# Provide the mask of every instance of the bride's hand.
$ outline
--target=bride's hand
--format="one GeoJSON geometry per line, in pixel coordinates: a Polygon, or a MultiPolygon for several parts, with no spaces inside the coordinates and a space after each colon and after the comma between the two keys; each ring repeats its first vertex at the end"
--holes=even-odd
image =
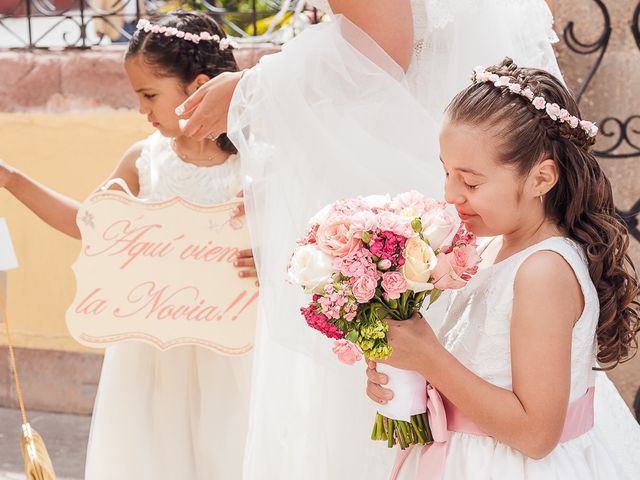
{"type": "Polygon", "coordinates": [[[184,102],[176,108],[176,114],[182,119],[189,119],[180,121],[181,128],[184,135],[195,139],[202,140],[207,137],[217,137],[221,134],[227,132],[227,118],[229,107],[233,93],[244,71],[225,72],[213,78],[199,88],[184,102]]]}
{"type": "Polygon", "coordinates": [[[371,360],[367,360],[367,367],[366,374],[368,379],[366,392],[368,397],[377,403],[384,404],[393,398],[393,392],[390,390],[382,386],[388,384],[388,377],[384,374],[377,372],[375,362],[371,360]]]}
{"type": "Polygon", "coordinates": [[[399,368],[420,371],[420,367],[427,361],[425,357],[427,353],[433,353],[435,349],[442,348],[434,332],[422,315],[417,311],[410,319],[401,321],[386,319],[389,326],[387,337],[393,351],[390,357],[379,362],[399,368]]]}

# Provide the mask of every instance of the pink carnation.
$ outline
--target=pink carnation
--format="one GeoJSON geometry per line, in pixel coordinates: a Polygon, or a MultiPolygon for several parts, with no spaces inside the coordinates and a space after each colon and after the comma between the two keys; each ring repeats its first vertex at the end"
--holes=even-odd
{"type": "MultiPolygon", "coordinates": [[[[300,310],[306,321],[309,326],[319,331],[329,338],[340,339],[345,335],[333,324],[329,322],[327,317],[323,313],[318,313],[316,305],[312,304],[307,308],[301,308],[300,310]]],[[[314,296],[314,302],[318,297],[314,296]]]]}
{"type": "Polygon", "coordinates": [[[387,211],[378,212],[377,219],[378,229],[382,231],[388,231],[407,238],[411,238],[418,235],[413,228],[412,224],[413,218],[403,216],[387,211]]]}
{"type": "Polygon", "coordinates": [[[381,260],[388,260],[391,262],[391,266],[402,266],[405,262],[403,255],[404,248],[406,243],[406,238],[395,234],[392,232],[384,231],[373,236],[371,241],[369,244],[369,249],[373,255],[377,257],[381,260]]]}
{"type": "Polygon", "coordinates": [[[332,350],[338,357],[339,361],[343,363],[348,365],[352,365],[362,359],[362,352],[359,347],[355,344],[345,339],[335,340],[334,346],[332,350]]]}

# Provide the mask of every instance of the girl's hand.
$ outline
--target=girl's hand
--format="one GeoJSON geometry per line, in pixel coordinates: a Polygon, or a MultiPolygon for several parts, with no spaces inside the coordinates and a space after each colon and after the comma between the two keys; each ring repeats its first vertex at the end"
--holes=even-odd
{"type": "Polygon", "coordinates": [[[15,173],[16,173],[15,169],[2,160],[0,160],[0,188],[8,188],[11,184],[14,178],[15,173]]]}
{"type": "Polygon", "coordinates": [[[189,119],[180,121],[183,135],[199,140],[209,137],[215,138],[227,131],[227,119],[229,107],[233,93],[244,71],[237,72],[225,72],[213,78],[199,88],[182,104],[176,108],[176,114],[182,119],[189,119]]]}
{"type": "Polygon", "coordinates": [[[442,347],[432,329],[422,315],[417,311],[409,320],[399,321],[386,319],[389,326],[389,330],[387,334],[388,341],[393,349],[392,355],[387,360],[380,360],[381,363],[385,363],[398,368],[420,371],[427,361],[426,355],[433,353],[434,349],[441,349],[442,347]]]}
{"type": "MultiPolygon", "coordinates": [[[[239,276],[243,278],[248,278],[253,277],[257,278],[257,274],[255,262],[252,250],[250,249],[246,249],[239,252],[235,261],[234,262],[234,266],[239,269],[242,269],[238,273],[239,276]]],[[[256,285],[258,285],[258,281],[256,279],[256,285]]]]}
{"type": "Polygon", "coordinates": [[[388,383],[387,375],[377,372],[375,362],[371,360],[367,360],[367,367],[366,374],[368,379],[366,392],[368,397],[378,404],[385,404],[393,398],[393,392],[390,390],[382,386],[388,383]]]}

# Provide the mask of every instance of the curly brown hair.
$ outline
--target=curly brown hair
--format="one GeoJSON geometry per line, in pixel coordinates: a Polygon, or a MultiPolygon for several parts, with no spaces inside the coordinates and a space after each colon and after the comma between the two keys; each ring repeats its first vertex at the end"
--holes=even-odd
{"type": "MultiPolygon", "coordinates": [[[[598,293],[600,305],[600,316],[597,328],[598,352],[597,357],[602,369],[610,369],[632,357],[638,349],[637,335],[640,330],[638,275],[628,254],[629,242],[628,231],[616,213],[611,186],[591,150],[595,140],[584,132],[582,128],[570,128],[569,124],[553,121],[544,111],[538,110],[524,97],[511,93],[507,87],[496,87],[491,83],[475,82],[457,95],[446,109],[449,121],[497,129],[501,161],[514,166],[521,175],[527,175],[535,165],[544,158],[554,158],[560,173],[558,183],[544,197],[545,213],[567,232],[568,236],[583,247],[587,257],[590,275],[598,293]]],[[[518,67],[511,59],[505,58],[500,64],[487,68],[488,72],[507,77],[543,97],[549,102],[559,104],[572,115],[581,118],[579,109],[573,97],[560,80],[543,70],[518,67]]]]}
{"type": "MultiPolygon", "coordinates": [[[[182,84],[187,85],[193,81],[198,75],[205,74],[212,79],[224,72],[233,72],[238,71],[238,66],[231,48],[221,50],[217,41],[203,41],[197,44],[174,36],[167,36],[159,34],[148,33],[143,30],[137,30],[133,35],[129,43],[125,57],[125,61],[134,57],[141,55],[145,63],[153,67],[156,74],[160,76],[177,78],[182,84]]],[[[225,38],[226,34],[211,16],[198,11],[183,11],[179,10],[150,18],[151,22],[160,26],[173,27],[183,31],[198,34],[205,32],[225,38]]],[[[219,148],[228,153],[237,153],[236,148],[224,133],[216,140],[219,148]]]]}

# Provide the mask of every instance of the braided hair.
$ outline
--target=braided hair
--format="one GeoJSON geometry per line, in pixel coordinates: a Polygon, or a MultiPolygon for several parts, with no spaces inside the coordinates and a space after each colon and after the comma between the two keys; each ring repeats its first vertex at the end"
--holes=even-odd
{"type": "MultiPolygon", "coordinates": [[[[144,62],[153,68],[156,75],[177,78],[182,84],[187,85],[193,81],[198,75],[203,74],[213,78],[225,72],[234,72],[239,70],[231,48],[221,49],[218,41],[202,41],[197,44],[177,37],[150,33],[143,30],[137,30],[133,35],[129,43],[125,58],[127,60],[139,55],[143,58],[144,62]]],[[[176,11],[154,17],[150,19],[157,26],[172,27],[182,31],[197,34],[207,32],[220,38],[227,37],[224,32],[211,16],[198,11],[176,11]]],[[[224,132],[216,141],[219,148],[228,153],[237,153],[236,149],[224,132]]]]}
{"type": "MultiPolygon", "coordinates": [[[[591,278],[598,292],[600,307],[600,316],[596,332],[598,341],[598,359],[605,370],[633,357],[638,348],[637,335],[640,330],[638,276],[628,254],[629,236],[625,226],[616,214],[610,182],[601,169],[591,149],[596,140],[581,128],[571,128],[568,124],[555,121],[543,110],[539,110],[525,97],[511,93],[508,88],[484,82],[475,82],[457,95],[445,110],[450,122],[484,127],[496,133],[501,162],[514,166],[521,176],[526,176],[542,159],[551,158],[556,162],[560,173],[558,182],[544,197],[545,214],[567,232],[569,236],[583,247],[586,253],[591,278]]],[[[500,64],[487,68],[487,72],[506,77],[550,101],[559,104],[572,115],[580,118],[580,111],[574,99],[563,83],[546,71],[519,67],[509,58],[505,58],[500,64]]]]}

